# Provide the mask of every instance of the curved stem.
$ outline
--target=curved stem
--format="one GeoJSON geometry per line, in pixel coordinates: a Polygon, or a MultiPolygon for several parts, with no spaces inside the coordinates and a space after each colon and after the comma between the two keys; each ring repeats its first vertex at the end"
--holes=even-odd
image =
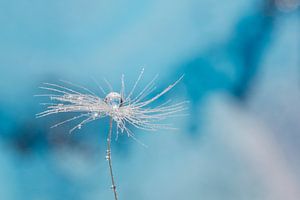
{"type": "Polygon", "coordinates": [[[115,200],[119,200],[118,199],[116,188],[116,185],[114,179],[112,166],[111,151],[111,144],[112,130],[112,126],[113,120],[114,119],[110,118],[110,123],[109,132],[107,138],[107,145],[106,156],[107,162],[108,160],[110,174],[112,186],[111,187],[113,191],[115,200]]]}

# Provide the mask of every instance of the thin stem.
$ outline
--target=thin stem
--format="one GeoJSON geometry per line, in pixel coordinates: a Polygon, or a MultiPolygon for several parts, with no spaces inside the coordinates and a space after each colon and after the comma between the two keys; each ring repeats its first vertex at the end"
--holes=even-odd
{"type": "Polygon", "coordinates": [[[116,188],[116,185],[114,179],[113,171],[112,167],[111,150],[111,144],[112,130],[112,126],[113,120],[114,119],[110,118],[110,124],[109,131],[107,139],[107,147],[106,156],[107,162],[108,160],[110,174],[112,186],[111,187],[113,191],[115,200],[119,200],[118,199],[116,188]]]}

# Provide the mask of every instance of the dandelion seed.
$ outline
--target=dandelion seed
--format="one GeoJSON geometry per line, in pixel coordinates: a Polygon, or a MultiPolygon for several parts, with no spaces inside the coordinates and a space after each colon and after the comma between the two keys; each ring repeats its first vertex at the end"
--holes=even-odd
{"type": "MultiPolygon", "coordinates": [[[[152,95],[156,88],[154,83],[158,76],[156,76],[134,97],[138,83],[141,81],[144,72],[144,68],[126,97],[125,88],[124,74],[121,78],[121,87],[120,92],[114,91],[110,83],[105,78],[104,80],[110,91],[104,98],[99,97],[92,91],[84,87],[65,81],[61,81],[71,87],[67,87],[62,85],[49,83],[44,83],[40,88],[50,93],[46,94],[36,95],[38,96],[50,98],[51,103],[43,103],[42,105],[47,106],[46,110],[37,114],[38,118],[59,113],[74,113],[78,115],[53,125],[52,127],[56,127],[72,121],[81,119],[82,121],[69,131],[71,133],[77,129],[81,129],[84,125],[90,122],[108,116],[110,119],[110,127],[107,139],[107,143],[106,160],[108,161],[109,165],[111,179],[115,200],[118,200],[116,189],[116,187],[112,170],[111,149],[112,125],[114,121],[117,128],[117,139],[119,132],[125,133],[136,141],[143,145],[134,135],[132,131],[126,126],[129,124],[136,128],[144,130],[153,131],[160,129],[174,129],[170,124],[163,124],[162,121],[170,117],[178,116],[178,114],[186,109],[186,101],[173,104],[172,105],[170,100],[155,107],[151,107],[150,105],[162,96],[169,92],[173,87],[179,83],[183,76],[162,91],[150,98],[146,99],[148,96],[152,95]]],[[[105,90],[97,83],[98,86],[101,92],[105,94],[105,90]]]]}
{"type": "MultiPolygon", "coordinates": [[[[44,104],[48,108],[35,116],[39,117],[37,118],[59,113],[76,113],[81,117],[72,118],[65,121],[74,121],[71,119],[85,118],[76,126],[69,131],[72,132],[77,129],[81,129],[83,125],[90,122],[107,116],[112,118],[116,124],[117,128],[121,133],[126,132],[129,137],[133,135],[127,126],[129,124],[139,129],[154,131],[161,129],[172,129],[172,126],[167,124],[162,124],[161,121],[167,118],[177,116],[178,113],[186,109],[186,102],[182,102],[174,104],[167,102],[156,107],[150,107],[151,104],[173,88],[183,77],[181,77],[176,81],[165,89],[148,100],[143,100],[152,93],[155,89],[154,83],[157,77],[157,76],[146,85],[146,87],[141,90],[136,97],[132,97],[134,94],[138,84],[142,78],[144,71],[143,69],[127,97],[125,93],[124,74],[122,77],[121,82],[121,88],[120,92],[112,91],[110,92],[103,98],[96,96],[94,92],[83,87],[69,82],[64,81],[62,82],[73,87],[71,88],[57,84],[45,83],[39,88],[50,92],[50,94],[43,94],[38,96],[45,96],[50,98],[51,102],[50,104],[44,104]],[[80,92],[81,89],[85,92],[80,92]]],[[[112,88],[111,84],[106,79],[105,81],[111,91],[112,88]]],[[[59,122],[52,127],[56,127],[66,123],[59,122]]]]}

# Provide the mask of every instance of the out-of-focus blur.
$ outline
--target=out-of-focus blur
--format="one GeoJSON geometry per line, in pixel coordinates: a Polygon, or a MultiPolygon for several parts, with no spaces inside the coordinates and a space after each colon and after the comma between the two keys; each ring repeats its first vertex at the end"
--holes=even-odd
{"type": "Polygon", "coordinates": [[[60,79],[71,81],[95,91],[99,90],[94,79],[105,87],[103,78],[109,80],[115,88],[119,88],[121,74],[125,74],[126,88],[130,89],[144,66],[145,76],[137,89],[141,89],[158,73],[157,93],[185,73],[184,79],[169,93],[158,101],[159,104],[169,99],[176,101],[189,100],[187,115],[170,120],[178,130],[149,132],[132,128],[137,138],[149,147],[144,147],[124,134],[113,142],[112,153],[118,191],[121,200],[300,200],[300,23],[300,0],[238,0],[218,1],[212,0],[100,1],[66,0],[34,1],[0,0],[0,194],[0,200],[59,200],[63,199],[86,200],[113,199],[105,154],[108,119],[91,122],[72,134],[67,133],[75,125],[71,122],[54,129],[50,126],[71,116],[55,115],[37,120],[34,115],[44,109],[39,104],[42,100],[33,95],[43,93],[38,88],[42,82],[58,83],[60,79]]]}

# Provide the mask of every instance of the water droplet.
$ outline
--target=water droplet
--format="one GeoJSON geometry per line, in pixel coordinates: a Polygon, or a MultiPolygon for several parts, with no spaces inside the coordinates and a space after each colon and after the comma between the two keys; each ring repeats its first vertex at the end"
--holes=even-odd
{"type": "Polygon", "coordinates": [[[105,97],[104,101],[110,106],[114,109],[118,108],[122,105],[123,101],[123,100],[120,94],[116,92],[112,92],[110,93],[105,97]]]}
{"type": "Polygon", "coordinates": [[[116,189],[116,186],[112,185],[111,188],[112,189],[116,189]]]}
{"type": "Polygon", "coordinates": [[[106,160],[109,160],[109,156],[107,154],[105,157],[106,160]]]}
{"type": "Polygon", "coordinates": [[[80,129],[82,128],[82,125],[79,125],[77,126],[79,130],[80,129]]]}
{"type": "Polygon", "coordinates": [[[98,112],[94,112],[92,117],[94,118],[92,119],[96,119],[99,115],[99,113],[98,112]]]}

